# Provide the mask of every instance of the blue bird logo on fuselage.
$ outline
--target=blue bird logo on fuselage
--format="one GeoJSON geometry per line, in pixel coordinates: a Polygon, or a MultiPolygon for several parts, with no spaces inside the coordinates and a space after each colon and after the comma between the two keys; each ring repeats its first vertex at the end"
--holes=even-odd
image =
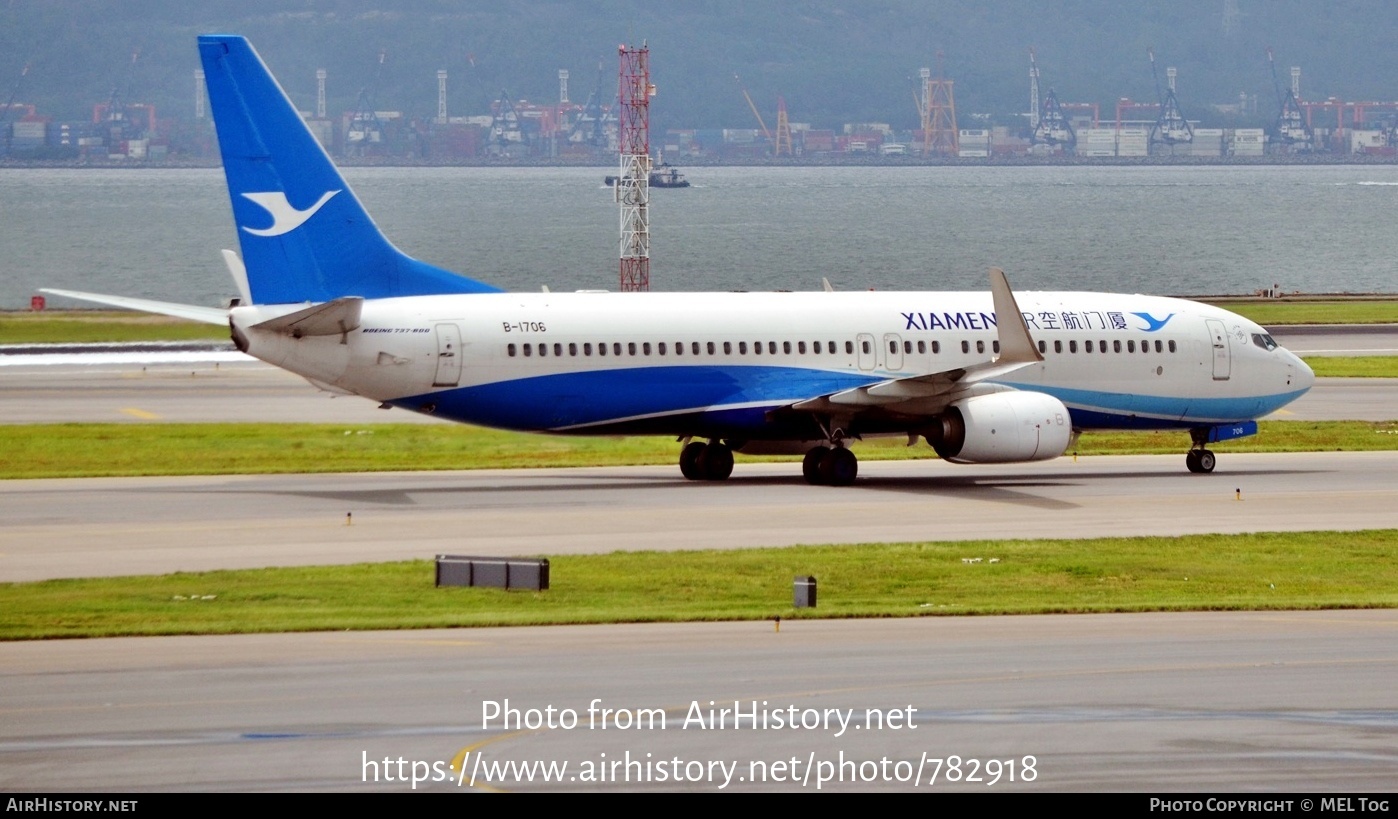
{"type": "Polygon", "coordinates": [[[1171,313],[1162,319],[1156,319],[1151,314],[1142,312],[1135,312],[1131,314],[1139,317],[1146,322],[1146,326],[1141,329],[1147,332],[1155,332],[1164,327],[1175,314],[1171,313]]]}

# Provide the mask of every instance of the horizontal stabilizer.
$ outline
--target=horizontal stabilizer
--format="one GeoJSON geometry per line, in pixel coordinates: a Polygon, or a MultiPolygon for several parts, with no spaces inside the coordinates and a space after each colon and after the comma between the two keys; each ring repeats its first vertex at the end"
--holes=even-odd
{"type": "Polygon", "coordinates": [[[48,294],[132,310],[170,316],[215,325],[228,326],[228,311],[224,309],[107,295],[57,289],[41,288],[40,291],[48,294]]]}
{"type": "Polygon", "coordinates": [[[253,325],[251,329],[285,333],[295,337],[341,335],[359,327],[364,299],[357,297],[344,297],[310,307],[253,325]]]}

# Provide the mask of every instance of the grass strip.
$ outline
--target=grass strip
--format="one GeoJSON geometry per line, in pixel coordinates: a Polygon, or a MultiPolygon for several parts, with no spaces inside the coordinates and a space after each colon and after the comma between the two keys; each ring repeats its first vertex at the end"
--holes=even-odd
{"type": "Polygon", "coordinates": [[[1398,300],[1299,300],[1295,301],[1240,299],[1217,299],[1208,303],[1238,314],[1264,326],[1274,326],[1308,324],[1377,324],[1398,323],[1398,300]]]}
{"type": "Polygon", "coordinates": [[[1003,614],[1394,607],[1398,600],[1398,530],[1163,537],[874,544],[680,552],[628,552],[550,557],[551,589],[543,592],[433,587],[433,564],[429,560],[322,567],[284,568],[0,584],[0,640],[82,637],[602,623],[1003,614]],[[819,583],[817,609],[792,609],[792,579],[798,575],[814,575],[819,583]]]}
{"type": "Polygon", "coordinates": [[[0,344],[77,343],[206,340],[229,340],[228,328],[174,318],[123,311],[45,311],[36,313],[0,313],[0,344]]]}
{"type": "Polygon", "coordinates": [[[1398,378],[1398,356],[1378,356],[1332,357],[1317,356],[1303,358],[1318,377],[1357,377],[1380,378],[1398,378]]]}
{"type": "MultiPolygon", "coordinates": [[[[670,438],[599,438],[534,435],[460,425],[381,424],[356,427],[328,424],[187,424],[133,423],[121,424],[0,425],[0,479],[119,476],[253,474],[675,464],[679,446],[670,438]]],[[[1262,421],[1260,435],[1219,445],[1218,452],[1398,451],[1398,422],[1326,422],[1262,421]]],[[[1091,433],[1083,435],[1074,450],[1078,454],[1178,454],[1188,449],[1188,435],[1180,431],[1145,433],[1091,433]]],[[[937,457],[925,444],[907,448],[904,438],[882,438],[858,443],[856,451],[865,460],[928,459],[937,457]]],[[[800,458],[740,457],[740,461],[792,461],[800,458]]]]}

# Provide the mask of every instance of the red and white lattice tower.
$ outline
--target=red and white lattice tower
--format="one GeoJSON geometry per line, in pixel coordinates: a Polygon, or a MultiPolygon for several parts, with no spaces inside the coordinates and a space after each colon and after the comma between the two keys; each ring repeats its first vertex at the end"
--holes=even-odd
{"type": "Polygon", "coordinates": [[[649,98],[655,91],[649,80],[648,49],[644,42],[639,49],[623,45],[619,46],[619,133],[620,173],[613,190],[620,209],[620,291],[649,291],[649,179],[651,168],[649,149],[649,98]]]}

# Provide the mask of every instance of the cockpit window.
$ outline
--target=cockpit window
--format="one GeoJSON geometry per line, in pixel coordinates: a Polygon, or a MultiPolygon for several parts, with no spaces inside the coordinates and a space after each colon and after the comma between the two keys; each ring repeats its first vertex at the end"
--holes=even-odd
{"type": "Polygon", "coordinates": [[[1268,351],[1274,350],[1279,346],[1269,334],[1258,334],[1252,334],[1253,343],[1257,346],[1268,351]]]}

